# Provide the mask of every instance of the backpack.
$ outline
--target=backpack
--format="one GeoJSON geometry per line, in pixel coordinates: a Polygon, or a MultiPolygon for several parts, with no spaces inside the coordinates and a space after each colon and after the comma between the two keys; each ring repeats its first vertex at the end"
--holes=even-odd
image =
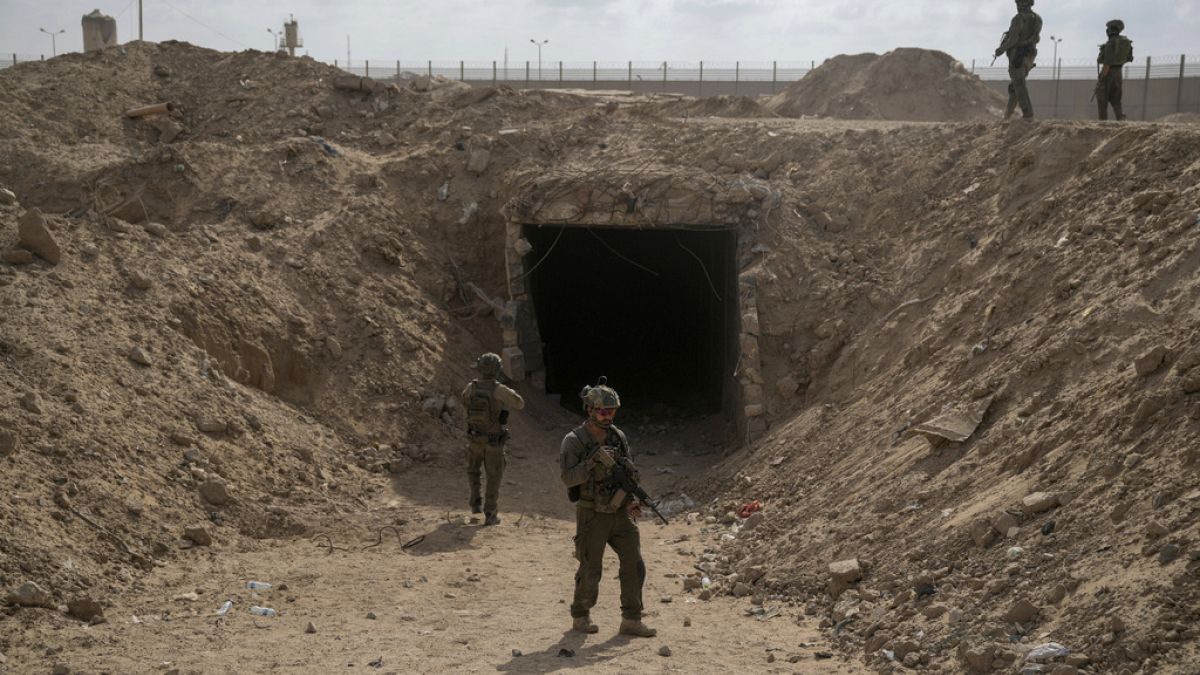
{"type": "Polygon", "coordinates": [[[472,389],[465,402],[467,414],[468,428],[480,432],[490,432],[498,422],[499,416],[498,406],[495,401],[493,394],[497,383],[484,384],[477,380],[472,382],[472,389]]]}
{"type": "Polygon", "coordinates": [[[1114,62],[1121,64],[1128,63],[1134,61],[1132,41],[1128,38],[1124,36],[1118,36],[1114,51],[1114,62]]]}

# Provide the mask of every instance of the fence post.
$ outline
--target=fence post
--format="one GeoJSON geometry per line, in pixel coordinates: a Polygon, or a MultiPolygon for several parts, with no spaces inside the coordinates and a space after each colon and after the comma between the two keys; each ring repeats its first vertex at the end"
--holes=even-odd
{"type": "Polygon", "coordinates": [[[365,70],[365,77],[369,77],[370,76],[369,69],[369,60],[364,60],[365,70]]]}
{"type": "Polygon", "coordinates": [[[632,89],[632,61],[628,61],[628,79],[629,87],[632,89]]]}
{"type": "Polygon", "coordinates": [[[1144,121],[1148,119],[1149,96],[1149,86],[1151,70],[1151,57],[1147,55],[1146,62],[1145,79],[1143,89],[1143,107],[1142,120],[1144,121]]]}
{"type": "Polygon", "coordinates": [[[597,82],[597,73],[598,75],[597,63],[595,60],[593,63],[593,83],[597,82]]]}
{"type": "Polygon", "coordinates": [[[493,83],[497,82],[498,71],[497,68],[497,63],[494,59],[493,62],[493,83]]]}
{"type": "Polygon", "coordinates": [[[559,79],[560,84],[563,80],[563,63],[560,59],[559,63],[558,61],[559,79]]]}
{"type": "Polygon", "coordinates": [[[399,78],[401,74],[401,67],[400,60],[396,60],[396,74],[397,78],[399,78]]]}
{"type": "Polygon", "coordinates": [[[17,57],[16,53],[12,53],[12,65],[15,66],[17,65],[17,57]]]}
{"type": "Polygon", "coordinates": [[[462,60],[460,60],[460,81],[465,81],[465,62],[462,60]]]}
{"type": "Polygon", "coordinates": [[[1052,116],[1053,118],[1057,118],[1059,113],[1059,102],[1060,76],[1062,59],[1060,57],[1056,63],[1052,64],[1055,84],[1054,93],[1054,100],[1052,116]]]}
{"type": "Polygon", "coordinates": [[[427,62],[427,75],[432,78],[433,75],[432,70],[432,61],[430,60],[428,61],[427,62]]]}
{"type": "Polygon", "coordinates": [[[1177,108],[1176,112],[1182,112],[1183,110],[1182,102],[1186,57],[1186,55],[1181,55],[1180,60],[1179,75],[1177,83],[1177,108]]]}
{"type": "Polygon", "coordinates": [[[525,84],[526,88],[530,88],[530,62],[527,60],[525,64],[525,84]]]}
{"type": "Polygon", "coordinates": [[[703,61],[699,61],[699,90],[698,97],[703,97],[703,84],[704,66],[703,61]]]}
{"type": "Polygon", "coordinates": [[[335,68],[339,67],[338,60],[336,59],[335,58],[334,63],[335,68]]]}
{"type": "Polygon", "coordinates": [[[772,94],[776,93],[777,81],[777,61],[773,61],[772,72],[772,94]]]}
{"type": "Polygon", "coordinates": [[[667,78],[668,62],[664,60],[662,67],[663,71],[662,84],[662,91],[665,92],[666,88],[667,78]]]}
{"type": "Polygon", "coordinates": [[[810,63],[810,70],[815,70],[815,60],[811,60],[810,63]]]}
{"type": "Polygon", "coordinates": [[[975,74],[975,71],[976,63],[975,59],[972,59],[970,72],[972,73],[970,74],[975,74]]]}

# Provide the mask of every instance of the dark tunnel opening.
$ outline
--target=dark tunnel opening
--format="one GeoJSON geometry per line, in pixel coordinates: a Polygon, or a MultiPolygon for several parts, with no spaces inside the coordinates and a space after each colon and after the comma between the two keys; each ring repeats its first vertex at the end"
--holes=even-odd
{"type": "Polygon", "coordinates": [[[731,408],[733,360],[737,353],[736,233],[732,230],[632,230],[578,227],[526,226],[524,235],[534,248],[526,257],[530,290],[543,348],[547,394],[560,395],[562,406],[577,412],[582,409],[578,395],[583,384],[594,384],[602,374],[620,394],[625,415],[684,416],[713,414],[731,408]]]}

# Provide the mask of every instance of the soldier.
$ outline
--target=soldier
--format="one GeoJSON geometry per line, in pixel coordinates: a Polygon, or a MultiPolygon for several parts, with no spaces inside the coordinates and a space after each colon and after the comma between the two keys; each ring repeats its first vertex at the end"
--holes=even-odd
{"type": "Polygon", "coordinates": [[[1009,63],[1010,84],[1008,88],[1009,96],[1005,116],[1006,121],[1011,116],[1019,103],[1023,118],[1032,119],[1034,115],[1026,83],[1027,76],[1034,66],[1042,23],[1041,17],[1032,11],[1034,0],[1015,0],[1018,12],[1011,21],[1009,30],[1004,34],[1000,45],[995,52],[996,57],[1006,53],[1009,63]]]}
{"type": "Polygon", "coordinates": [[[1123,20],[1115,19],[1107,22],[1106,26],[1107,42],[1101,45],[1097,61],[1101,68],[1095,90],[1100,120],[1107,120],[1107,107],[1111,104],[1117,120],[1121,121],[1126,119],[1122,109],[1123,65],[1133,61],[1133,46],[1131,40],[1120,34],[1125,28],[1123,20]]]}
{"type": "Polygon", "coordinates": [[[640,515],[640,505],[638,501],[618,490],[612,479],[611,463],[622,462],[632,468],[632,458],[625,434],[613,424],[620,402],[617,392],[606,385],[606,378],[601,377],[595,387],[585,386],[580,394],[587,414],[586,421],[563,438],[560,450],[562,479],[568,490],[568,496],[576,505],[577,526],[575,538],[575,556],[579,562],[571,611],[573,631],[596,634],[598,627],[590,621],[589,612],[597,601],[605,548],[610,545],[618,556],[622,620],[619,629],[620,634],[644,637],[655,637],[656,630],[648,627],[641,621],[643,609],[642,594],[646,571],[640,550],[640,535],[636,520],[640,515]]]}
{"type": "Polygon", "coordinates": [[[523,398],[512,389],[496,381],[501,365],[501,358],[495,353],[485,353],[478,358],[475,365],[481,377],[468,384],[460,396],[467,413],[469,443],[467,453],[468,474],[470,489],[470,505],[472,513],[485,512],[485,527],[501,523],[497,514],[499,490],[506,461],[504,446],[509,437],[507,425],[510,409],[521,410],[524,406],[523,398]],[[481,498],[481,467],[486,470],[486,499],[481,498]]]}

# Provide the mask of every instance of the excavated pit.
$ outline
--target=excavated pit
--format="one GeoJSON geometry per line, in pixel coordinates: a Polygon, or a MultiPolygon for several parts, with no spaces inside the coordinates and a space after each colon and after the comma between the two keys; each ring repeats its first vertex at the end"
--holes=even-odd
{"type": "Polygon", "coordinates": [[[638,229],[526,225],[523,234],[534,248],[525,256],[534,313],[542,343],[546,392],[570,409],[579,410],[579,389],[602,375],[621,393],[624,408],[635,415],[708,415],[730,411],[734,399],[733,374],[737,353],[736,232],[732,230],[638,229]]]}

